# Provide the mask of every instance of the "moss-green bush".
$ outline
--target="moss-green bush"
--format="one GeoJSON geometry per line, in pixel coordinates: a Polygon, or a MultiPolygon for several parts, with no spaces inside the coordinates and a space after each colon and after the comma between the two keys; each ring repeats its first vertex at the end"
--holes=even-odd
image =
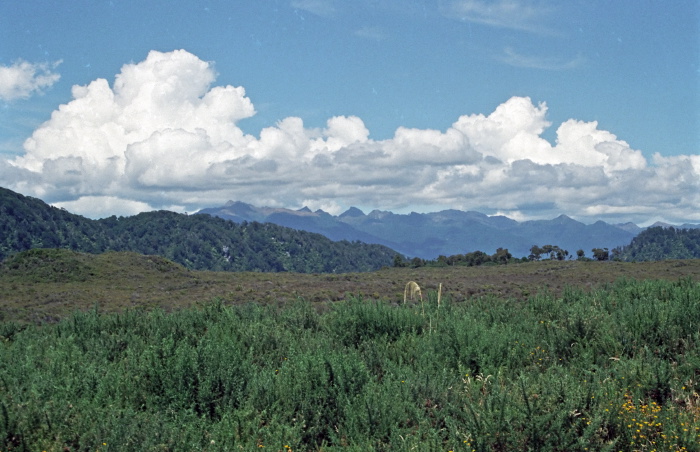
{"type": "Polygon", "coordinates": [[[263,450],[459,450],[470,451],[697,450],[700,437],[700,352],[700,284],[687,279],[676,282],[624,280],[588,293],[569,287],[560,298],[542,293],[521,302],[487,297],[456,304],[444,296],[440,308],[432,291],[424,304],[395,306],[378,300],[350,299],[321,312],[302,300],[280,308],[256,305],[228,306],[217,300],[199,309],[164,312],[127,311],[119,314],[78,313],[56,324],[40,326],[0,325],[0,450],[263,450]]]}

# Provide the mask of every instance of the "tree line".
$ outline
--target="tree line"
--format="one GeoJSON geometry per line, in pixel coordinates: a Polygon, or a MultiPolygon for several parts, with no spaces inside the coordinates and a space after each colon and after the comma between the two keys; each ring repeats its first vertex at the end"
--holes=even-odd
{"type": "Polygon", "coordinates": [[[448,256],[440,256],[436,259],[430,260],[415,258],[408,260],[398,255],[394,257],[393,266],[399,267],[446,266],[461,265],[465,266],[498,265],[538,261],[545,259],[553,260],[606,261],[610,260],[631,262],[640,261],[653,261],[669,259],[700,259],[700,228],[685,228],[663,227],[659,226],[646,229],[633,239],[629,245],[610,250],[606,247],[602,248],[593,248],[589,258],[583,249],[576,250],[575,256],[568,251],[556,245],[532,246],[528,256],[520,258],[514,258],[507,249],[500,248],[492,255],[482,251],[476,251],[448,256]]]}
{"type": "MultiPolygon", "coordinates": [[[[447,256],[441,255],[432,260],[423,259],[416,257],[408,259],[398,254],[394,256],[393,267],[409,267],[413,268],[424,267],[466,266],[497,265],[514,264],[544,260],[570,260],[574,258],[572,254],[556,245],[547,245],[541,246],[535,245],[530,248],[530,254],[521,258],[514,257],[506,248],[498,248],[493,255],[479,250],[467,253],[447,256]]],[[[576,252],[576,260],[583,261],[606,261],[611,259],[611,252],[606,248],[592,248],[591,257],[587,257],[584,250],[580,249],[576,252]]]]}
{"type": "Polygon", "coordinates": [[[296,230],[268,223],[238,223],[207,215],[188,215],[165,211],[148,212],[129,217],[111,217],[98,220],[91,220],[48,205],[42,201],[0,188],[0,261],[15,253],[36,248],[63,248],[81,252],[100,253],[107,251],[132,251],[144,254],[162,256],[195,270],[238,271],[261,271],[268,272],[289,271],[311,273],[337,273],[375,270],[391,264],[395,252],[386,246],[344,241],[334,242],[320,234],[296,230]]]}

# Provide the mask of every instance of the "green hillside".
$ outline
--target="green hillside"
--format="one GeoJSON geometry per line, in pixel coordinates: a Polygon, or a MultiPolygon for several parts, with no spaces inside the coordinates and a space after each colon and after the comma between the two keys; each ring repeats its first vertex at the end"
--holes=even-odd
{"type": "Polygon", "coordinates": [[[239,224],[206,215],[187,215],[164,211],[143,213],[130,217],[112,217],[99,220],[91,220],[48,205],[40,200],[18,194],[0,187],[0,260],[18,252],[36,248],[63,248],[81,252],[100,253],[107,251],[128,251],[165,257],[190,269],[207,270],[277,272],[281,271],[333,273],[374,270],[390,264],[396,253],[387,247],[346,241],[334,242],[318,234],[304,232],[270,224],[250,223],[239,224]]]}
{"type": "Polygon", "coordinates": [[[632,240],[630,244],[614,251],[615,256],[626,261],[652,261],[666,259],[700,259],[700,229],[689,229],[653,227],[642,232],[632,240]]]}

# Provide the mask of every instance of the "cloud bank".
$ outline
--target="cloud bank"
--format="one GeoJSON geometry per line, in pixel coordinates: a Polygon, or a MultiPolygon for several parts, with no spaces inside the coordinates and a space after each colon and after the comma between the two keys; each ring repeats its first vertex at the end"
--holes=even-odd
{"type": "Polygon", "coordinates": [[[98,79],[86,86],[73,86],[73,100],[61,106],[24,143],[25,154],[10,161],[0,161],[0,177],[11,188],[88,216],[125,215],[158,208],[185,211],[220,205],[232,198],[260,205],[321,208],[336,213],[351,206],[399,211],[451,208],[506,214],[515,218],[551,218],[562,213],[581,219],[700,221],[700,155],[665,157],[656,154],[651,161],[610,132],[600,129],[597,123],[571,119],[557,126],[554,145],[541,136],[550,125],[546,103],[535,104],[528,97],[512,97],[488,114],[463,115],[443,131],[399,127],[391,139],[374,141],[363,121],[354,115],[328,118],[325,128],[306,128],[301,118],[289,117],[261,130],[258,137],[244,133],[236,123],[255,114],[255,108],[242,87],[214,86],[216,75],[213,65],[183,50],[164,53],[152,51],[143,62],[124,65],[111,86],[106,79],[98,79]]]}
{"type": "Polygon", "coordinates": [[[45,89],[50,87],[60,79],[60,75],[56,73],[52,72],[61,62],[33,64],[23,60],[19,60],[10,66],[4,66],[0,65],[0,101],[10,102],[19,99],[26,99],[35,93],[40,93],[45,89]]]}

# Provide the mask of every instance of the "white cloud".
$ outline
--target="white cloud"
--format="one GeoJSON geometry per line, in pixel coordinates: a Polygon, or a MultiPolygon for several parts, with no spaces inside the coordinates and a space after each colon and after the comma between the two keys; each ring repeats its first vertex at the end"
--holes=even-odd
{"type": "Polygon", "coordinates": [[[550,35],[551,31],[545,26],[545,20],[550,13],[551,8],[547,7],[542,1],[524,0],[445,0],[440,3],[440,10],[443,15],[449,18],[501,28],[505,28],[550,35]]]}
{"type": "Polygon", "coordinates": [[[53,204],[55,207],[62,208],[74,213],[92,218],[105,218],[113,215],[120,216],[130,216],[135,215],[141,212],[154,210],[154,208],[144,202],[128,200],[112,196],[84,196],[72,201],[58,202],[53,204]]]}
{"type": "Polygon", "coordinates": [[[40,93],[45,89],[50,87],[60,79],[60,75],[51,71],[61,63],[61,61],[57,61],[53,63],[30,63],[23,60],[19,60],[10,66],[0,66],[0,100],[8,102],[19,99],[26,99],[35,93],[40,93]]]}
{"type": "Polygon", "coordinates": [[[411,129],[399,127],[396,131],[393,139],[385,142],[384,148],[393,156],[393,160],[397,163],[416,164],[422,163],[428,165],[443,165],[471,163],[481,158],[480,154],[472,147],[468,136],[453,128],[448,129],[445,133],[435,130],[411,129]]]}
{"type": "Polygon", "coordinates": [[[444,131],[399,127],[391,139],[373,140],[363,120],[355,116],[330,117],[324,128],[306,128],[301,118],[289,117],[261,130],[259,136],[245,135],[236,123],[256,112],[243,87],[213,86],[216,76],[212,65],[182,50],[167,53],[151,52],[144,61],[123,66],[112,87],[103,78],[73,89],[73,100],[59,107],[24,144],[25,153],[11,161],[0,160],[0,178],[11,188],[91,217],[167,208],[190,212],[236,199],[260,205],[319,208],[336,213],[353,205],[389,210],[453,208],[512,213],[520,218],[554,217],[562,213],[582,219],[643,222],[650,216],[662,216],[668,221],[700,221],[700,156],[653,157],[650,161],[611,132],[599,129],[597,123],[571,119],[557,126],[554,144],[542,137],[551,124],[547,119],[547,105],[522,96],[509,99],[488,114],[463,115],[444,131]]]}

